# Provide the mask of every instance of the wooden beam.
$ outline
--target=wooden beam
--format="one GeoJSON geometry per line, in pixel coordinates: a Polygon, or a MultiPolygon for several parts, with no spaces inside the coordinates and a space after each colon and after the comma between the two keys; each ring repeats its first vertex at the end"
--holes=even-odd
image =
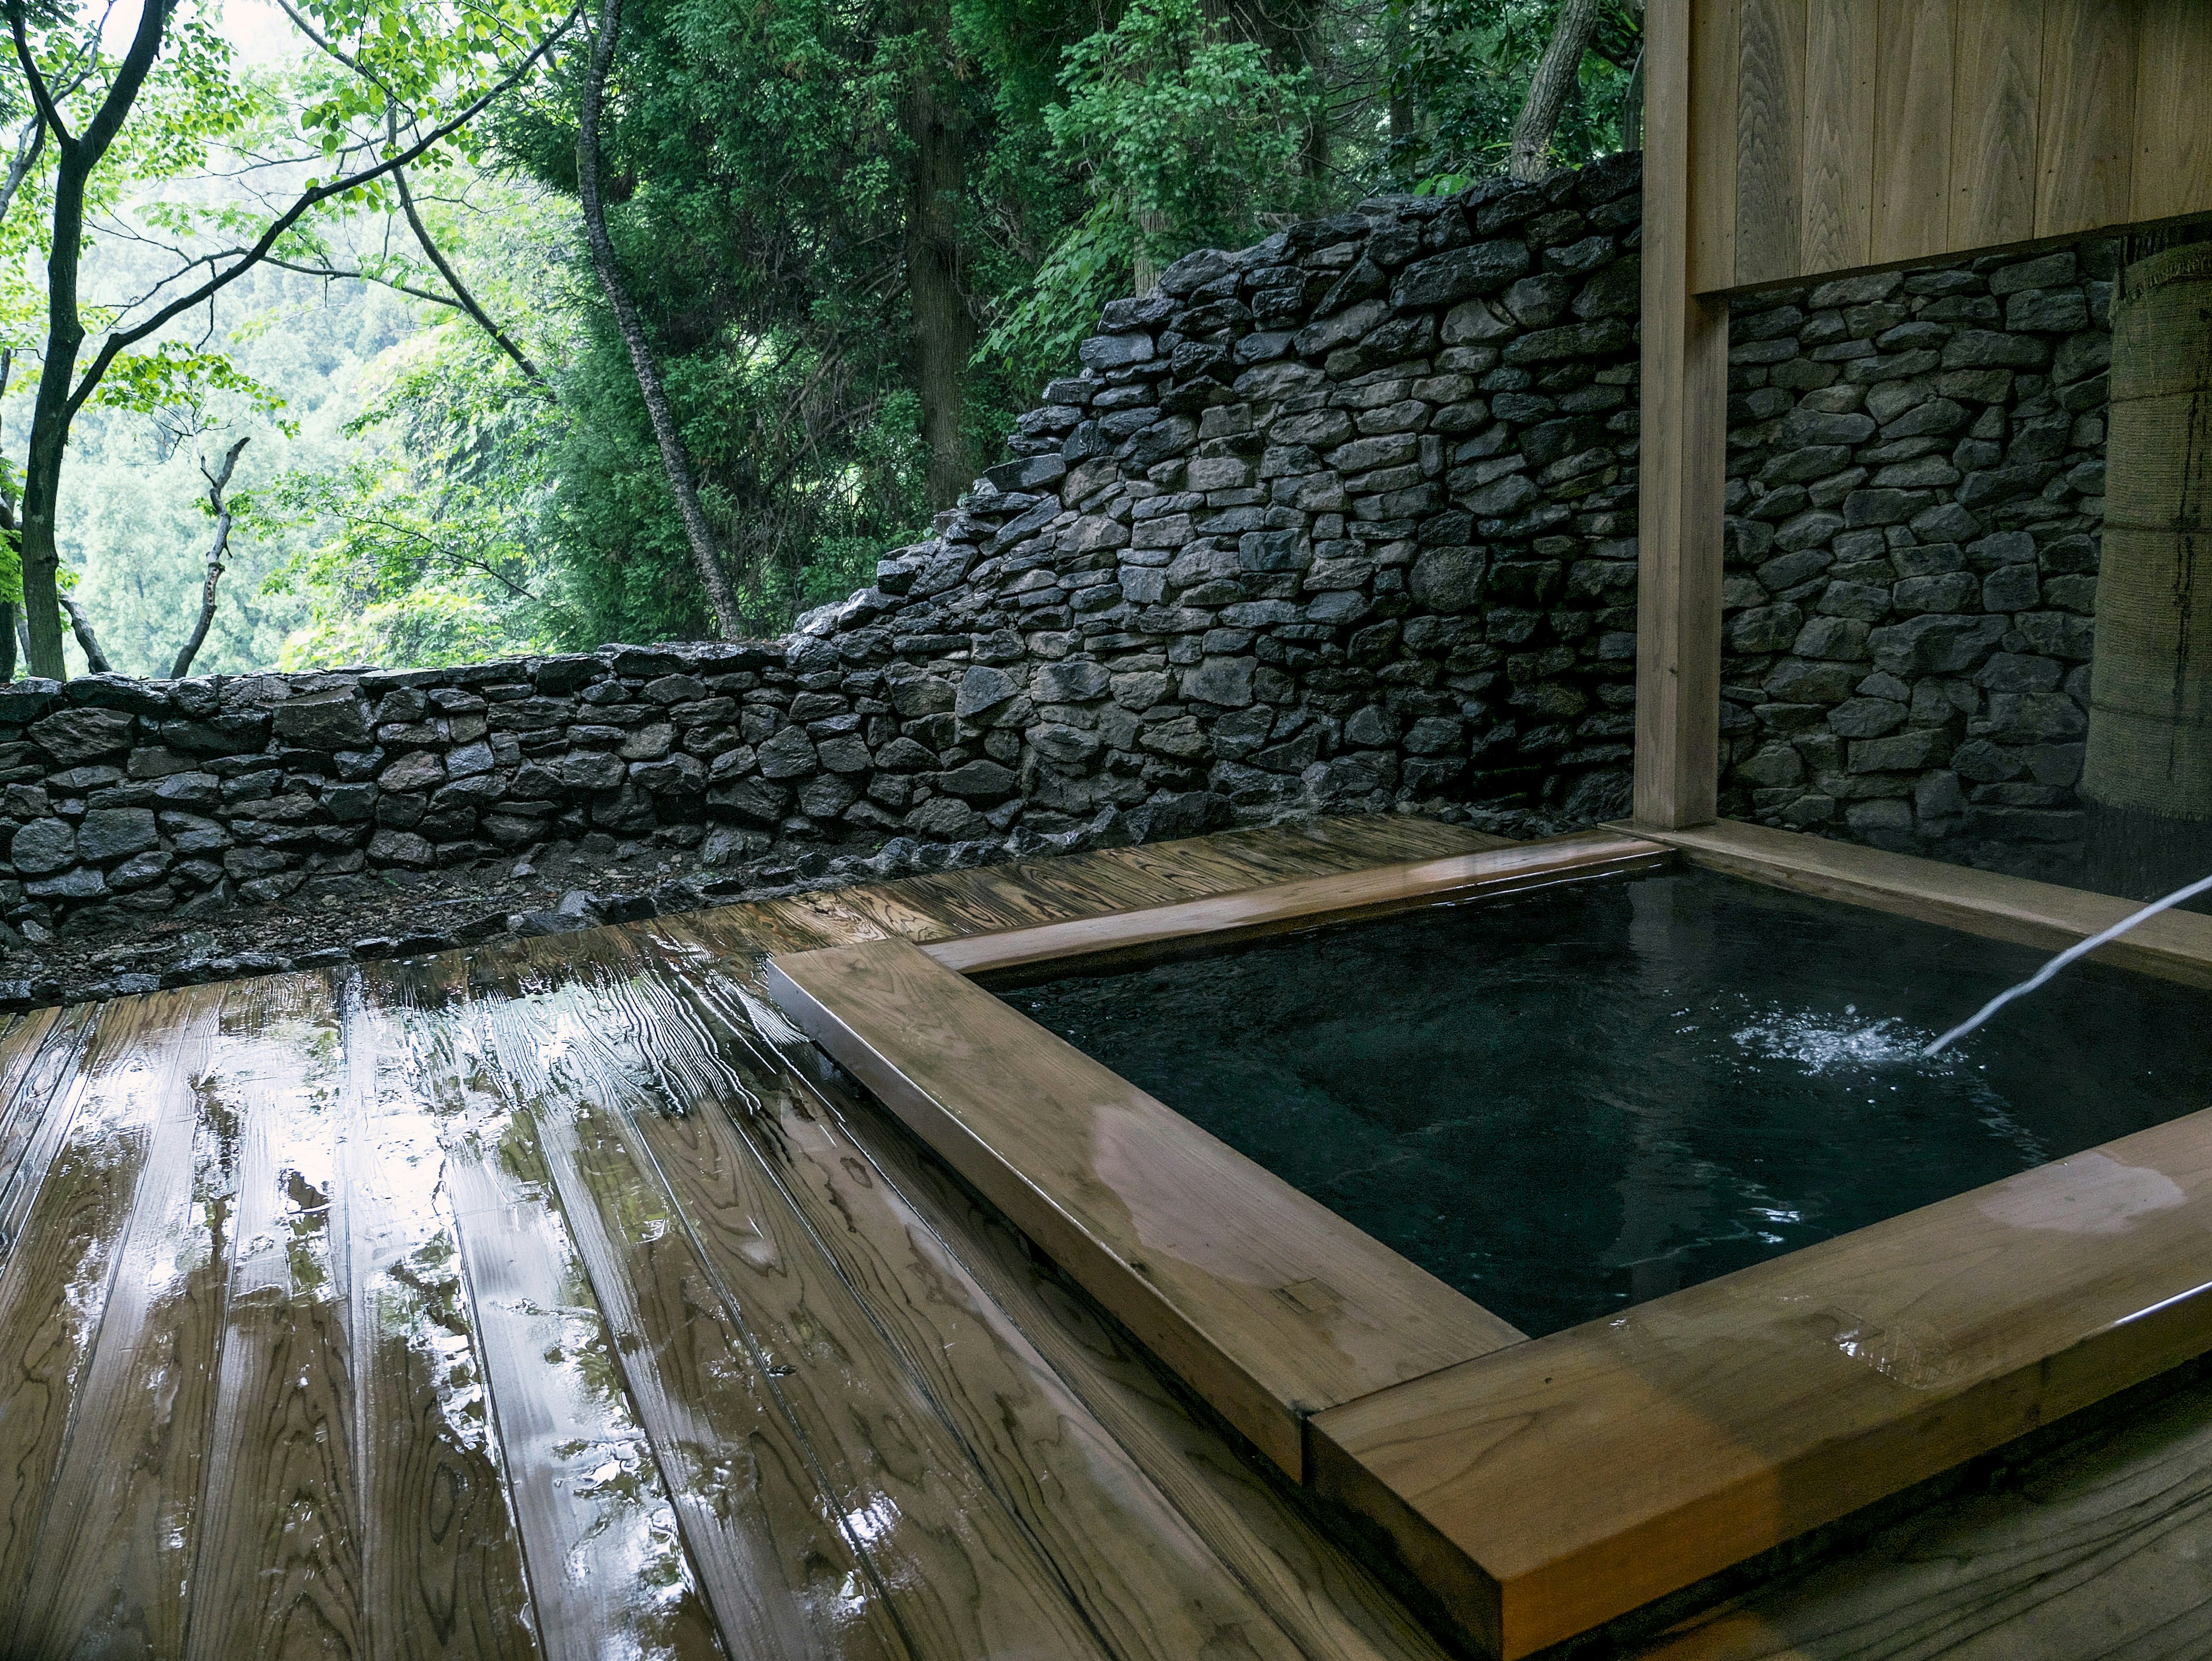
{"type": "MultiPolygon", "coordinates": [[[[1676,848],[1693,864],[1823,898],[1841,901],[2054,952],[2100,932],[2139,908],[2139,903],[1804,834],[1727,821],[1687,831],[1641,831],[1647,839],[1676,848]]],[[[2212,989],[2212,916],[2175,910],[2153,917],[2094,954],[2096,961],[2186,984],[2212,989]]]]}
{"type": "Polygon", "coordinates": [[[1893,1494],[2212,1348],[2212,1109],[1803,1250],[1316,1415],[1310,1428],[1315,1487],[1379,1520],[1480,1647],[1511,1660],[1565,1639],[1893,1494]]]}
{"type": "Polygon", "coordinates": [[[1304,1475],[1303,1423],[1310,1414],[1524,1339],[1520,1332],[909,943],[886,940],[779,958],[769,965],[769,990],[787,1013],[1288,1473],[1304,1475]]]}
{"type": "Polygon", "coordinates": [[[1701,221],[1693,159],[1692,0],[1651,0],[1647,15],[1647,137],[1643,254],[1643,323],[1635,816],[1638,824],[1680,828],[1711,820],[1717,793],[1721,587],[1726,430],[1727,304],[1694,294],[1692,227],[1701,221]]]}
{"type": "Polygon", "coordinates": [[[1111,963],[1133,962],[1316,925],[1382,916],[1441,902],[1657,867],[1673,861],[1673,852],[1647,840],[1610,831],[1593,831],[1449,857],[1336,873],[1194,900],[933,943],[921,949],[945,967],[998,984],[1111,963]]]}

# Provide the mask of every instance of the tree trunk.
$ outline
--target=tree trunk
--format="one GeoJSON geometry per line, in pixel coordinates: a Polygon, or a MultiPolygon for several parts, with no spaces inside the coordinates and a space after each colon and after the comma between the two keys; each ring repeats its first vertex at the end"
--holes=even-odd
{"type": "Polygon", "coordinates": [[[1547,169],[1551,142],[1565,101],[1578,83],[1581,62],[1595,34],[1598,16],[1598,0],[1562,0],[1550,40],[1539,62],[1524,105],[1511,133],[1510,173],[1516,180],[1540,179],[1547,169]]]}
{"type": "Polygon", "coordinates": [[[216,613],[219,579],[224,569],[222,563],[234,519],[224,492],[248,439],[243,436],[228,450],[219,472],[210,474],[202,464],[203,477],[208,480],[210,502],[216,516],[216,526],[207,558],[200,612],[191,634],[177,655],[171,672],[171,678],[180,679],[188,675],[194,658],[204,642],[216,613]]]}
{"type": "Polygon", "coordinates": [[[79,603],[67,594],[59,595],[59,605],[66,613],[90,673],[107,673],[112,672],[112,666],[99,642],[91,621],[79,603]]]}
{"type": "Polygon", "coordinates": [[[1401,153],[1415,135],[1418,119],[1410,92],[1402,73],[1411,52],[1409,21],[1405,0],[1392,0],[1387,7],[1383,34],[1388,80],[1387,117],[1389,140],[1393,150],[1401,153]]]}
{"type": "Polygon", "coordinates": [[[34,402],[23,485],[21,557],[32,673],[64,678],[55,517],[64,453],[80,393],[73,397],[72,382],[85,334],[77,302],[86,181],[121,129],[157,56],[175,0],[144,0],[133,37],[91,122],[81,136],[69,136],[28,52],[24,0],[8,0],[7,13],[17,53],[41,117],[54,133],[57,153],[48,273],[48,321],[46,350],[34,402]]]}
{"type": "Polygon", "coordinates": [[[927,492],[932,508],[949,508],[973,482],[973,466],[964,426],[964,378],[979,336],[976,323],[963,290],[965,257],[958,225],[965,193],[965,135],[958,111],[939,102],[929,70],[919,74],[905,105],[906,134],[914,148],[914,172],[904,240],[904,256],[917,344],[917,380],[928,455],[927,492]]]}
{"type": "Polygon", "coordinates": [[[17,665],[16,604],[11,601],[0,601],[0,684],[15,679],[17,665]]]}
{"type": "Polygon", "coordinates": [[[699,577],[722,639],[735,640],[744,637],[740,610],[722,563],[717,541],[699,501],[691,468],[639,313],[621,276],[607,232],[599,184],[602,106],[620,21],[620,0],[603,0],[583,93],[577,154],[580,198],[592,264],[613,311],[634,369],[699,577]]]}

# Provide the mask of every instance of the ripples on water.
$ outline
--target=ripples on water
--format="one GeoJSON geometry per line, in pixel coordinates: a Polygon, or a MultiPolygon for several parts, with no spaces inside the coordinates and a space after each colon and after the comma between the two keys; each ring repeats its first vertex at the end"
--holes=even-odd
{"type": "Polygon", "coordinates": [[[1048,1026],[1528,1331],[1549,1331],[1905,1211],[2212,1103],[2202,995],[2094,969],[2010,1009],[1957,1050],[1928,1059],[1917,1052],[1934,1035],[2040,961],[2033,951],[1698,872],[1558,889],[1271,942],[1237,952],[1024,989],[1011,1001],[1048,1026]]]}

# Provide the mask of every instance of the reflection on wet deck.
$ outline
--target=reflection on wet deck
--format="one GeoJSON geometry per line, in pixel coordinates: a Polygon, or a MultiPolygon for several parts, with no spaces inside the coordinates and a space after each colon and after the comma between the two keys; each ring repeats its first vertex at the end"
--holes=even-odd
{"type": "MultiPolygon", "coordinates": [[[[168,992],[15,1019],[0,1037],[0,1658],[661,1657],[1443,1661],[1443,1651],[1263,1470],[874,1106],[817,1083],[809,1052],[758,990],[761,955],[899,934],[927,941],[1467,849],[1484,839],[1438,824],[1394,819],[1334,821],[761,904],[434,958],[168,992]]],[[[1925,1509],[1844,1555],[1770,1583],[1629,1653],[1674,1661],[1831,1661],[1876,1657],[2139,1660],[2212,1655],[2212,1384],[2197,1384],[2029,1466],[2017,1482],[1925,1509]]]]}
{"type": "Polygon", "coordinates": [[[1108,1327],[872,1107],[817,1084],[806,1048],[757,990],[762,954],[900,934],[931,940],[1465,849],[1485,838],[1395,819],[1231,837],[777,902],[433,958],[180,990],[18,1019],[0,1038],[0,1654],[28,1656],[1096,1657],[1439,1658],[1407,1614],[1108,1327]]]}

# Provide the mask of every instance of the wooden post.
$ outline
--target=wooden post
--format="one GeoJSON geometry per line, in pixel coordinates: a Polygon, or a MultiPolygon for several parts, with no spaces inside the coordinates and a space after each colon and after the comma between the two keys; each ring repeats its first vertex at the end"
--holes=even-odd
{"type": "Polygon", "coordinates": [[[1692,0],[1650,0],[1646,27],[1646,155],[1644,188],[1638,623],[1634,820],[1673,830],[1708,823],[1715,818],[1717,781],[1728,314],[1725,299],[1700,300],[1692,283],[1697,202],[1692,126],[1692,0]]]}

